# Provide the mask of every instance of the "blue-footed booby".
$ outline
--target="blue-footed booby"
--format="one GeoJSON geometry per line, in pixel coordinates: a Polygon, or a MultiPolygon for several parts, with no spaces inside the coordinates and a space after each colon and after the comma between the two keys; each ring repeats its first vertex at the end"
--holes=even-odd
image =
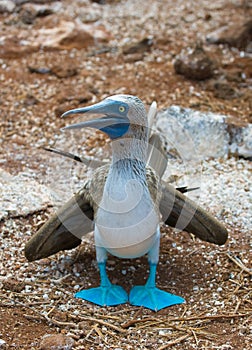
{"type": "Polygon", "coordinates": [[[100,177],[101,170],[98,170],[99,179],[95,173],[90,185],[92,200],[94,204],[94,220],[95,224],[94,231],[96,252],[100,275],[101,283],[99,287],[83,290],[77,293],[76,297],[84,299],[100,305],[117,305],[128,301],[128,295],[122,287],[111,283],[106,272],[107,252],[120,258],[136,258],[147,254],[150,267],[150,272],[146,284],[142,286],[136,286],[131,289],[129,296],[129,302],[133,305],[144,306],[153,310],[159,310],[168,306],[184,302],[183,298],[158,289],[155,282],[156,270],[159,257],[160,231],[159,225],[160,220],[159,205],[161,196],[158,177],[150,167],[147,172],[146,165],[149,133],[147,115],[142,101],[138,97],[127,95],[115,95],[89,107],[71,110],[63,114],[63,117],[78,113],[92,113],[105,114],[104,117],[68,126],[63,129],[71,129],[89,127],[98,129],[106,133],[112,140],[112,161],[106,176],[100,177]]]}
{"type": "Polygon", "coordinates": [[[143,103],[137,97],[128,95],[116,95],[108,98],[103,101],[92,106],[70,110],[63,114],[64,117],[74,114],[83,113],[104,114],[105,116],[65,127],[64,129],[76,129],[86,127],[96,128],[106,133],[112,139],[112,163],[96,169],[92,178],[85,183],[82,189],[51,217],[30,240],[26,245],[25,252],[26,256],[30,261],[51,255],[63,249],[70,249],[80,244],[82,235],[92,230],[92,221],[95,225],[94,229],[97,258],[101,282],[99,287],[79,291],[76,296],[100,305],[116,305],[129,301],[133,305],[144,306],[156,311],[171,305],[183,303],[185,299],[161,290],[156,287],[155,278],[159,255],[160,229],[160,213],[166,224],[192,233],[201,239],[218,244],[224,244],[227,238],[227,231],[223,225],[192,201],[168,184],[163,182],[152,167],[146,165],[149,133],[147,116],[143,103]],[[145,285],[132,287],[129,297],[123,287],[111,284],[106,272],[107,253],[123,258],[134,258],[147,254],[150,267],[150,273],[145,285]]]}

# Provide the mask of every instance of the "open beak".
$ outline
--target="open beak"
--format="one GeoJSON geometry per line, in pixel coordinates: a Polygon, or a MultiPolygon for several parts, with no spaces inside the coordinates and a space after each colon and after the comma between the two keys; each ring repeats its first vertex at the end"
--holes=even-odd
{"type": "Polygon", "coordinates": [[[112,99],[106,99],[106,100],[90,106],[82,108],[73,109],[66,112],[61,117],[66,117],[73,114],[81,114],[85,113],[94,114],[105,114],[105,116],[98,118],[75,124],[70,125],[63,128],[63,130],[76,129],[87,127],[98,129],[104,132],[112,139],[114,139],[123,136],[127,132],[130,123],[127,117],[127,112],[126,107],[123,112],[120,112],[119,108],[121,104],[120,101],[110,100],[112,99]]]}

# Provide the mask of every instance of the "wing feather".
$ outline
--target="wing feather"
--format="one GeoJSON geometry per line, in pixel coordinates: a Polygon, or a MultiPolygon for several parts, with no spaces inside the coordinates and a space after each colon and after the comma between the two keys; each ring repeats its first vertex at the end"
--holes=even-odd
{"type": "Polygon", "coordinates": [[[81,237],[92,230],[93,224],[93,208],[87,195],[86,197],[87,189],[85,186],[80,192],[75,195],[50,218],[32,237],[26,244],[25,249],[25,255],[28,260],[31,261],[47,257],[62,250],[67,250],[77,247],[81,242],[81,237]]]}
{"type": "Polygon", "coordinates": [[[228,235],[227,231],[223,224],[221,223],[210,214],[190,199],[167,183],[162,182],[162,197],[160,203],[160,211],[164,222],[168,225],[191,233],[202,240],[220,245],[222,245],[226,242],[228,235]]]}

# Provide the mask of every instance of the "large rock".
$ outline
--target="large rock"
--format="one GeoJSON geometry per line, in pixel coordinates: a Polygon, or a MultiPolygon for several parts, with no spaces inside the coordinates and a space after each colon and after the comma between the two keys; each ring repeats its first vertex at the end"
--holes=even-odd
{"type": "Polygon", "coordinates": [[[203,80],[208,79],[212,77],[214,73],[215,65],[211,58],[207,54],[199,42],[194,49],[188,48],[184,50],[175,58],[174,65],[175,72],[178,74],[184,75],[186,78],[194,80],[203,80]]]}
{"type": "Polygon", "coordinates": [[[45,186],[41,185],[25,173],[21,173],[16,176],[14,176],[4,170],[0,169],[0,220],[10,217],[23,216],[42,210],[46,209],[50,205],[52,205],[51,190],[45,186]]]}
{"type": "Polygon", "coordinates": [[[75,48],[79,49],[94,45],[95,41],[107,41],[108,35],[104,29],[104,28],[96,26],[95,24],[84,24],[78,21],[73,22],[69,21],[64,21],[62,20],[56,27],[42,28],[38,30],[36,38],[34,38],[33,43],[35,45],[49,50],[52,49],[70,49],[75,48]]]}
{"type": "Polygon", "coordinates": [[[1,0],[0,3],[0,13],[9,13],[13,12],[16,6],[14,2],[10,0],[1,0]]]}
{"type": "Polygon", "coordinates": [[[239,127],[232,125],[229,129],[230,134],[232,142],[231,141],[230,148],[230,153],[232,154],[236,154],[245,158],[248,158],[252,160],[252,124],[249,124],[245,127],[239,127]]]}
{"type": "Polygon", "coordinates": [[[184,108],[177,106],[173,106],[159,112],[157,116],[157,121],[156,125],[158,130],[165,136],[167,143],[167,150],[174,154],[174,149],[183,160],[195,160],[211,158],[217,158],[224,157],[230,154],[241,156],[247,158],[252,157],[252,124],[242,125],[237,125],[231,121],[229,117],[218,114],[196,111],[188,108],[184,108]]]}
{"type": "Polygon", "coordinates": [[[102,26],[98,26],[95,24],[84,24],[79,21],[71,21],[59,20],[53,16],[49,16],[50,18],[44,21],[44,25],[38,29],[28,30],[20,30],[14,35],[7,35],[0,37],[0,57],[9,58],[16,58],[41,50],[69,50],[74,48],[79,49],[85,48],[94,45],[98,42],[105,42],[109,40],[110,36],[106,30],[102,26]]]}
{"type": "Polygon", "coordinates": [[[22,22],[26,24],[33,24],[34,21],[39,17],[45,17],[54,13],[61,8],[60,3],[56,3],[57,5],[52,6],[36,4],[31,3],[27,3],[22,6],[22,8],[19,13],[19,17],[22,22]]]}
{"type": "Polygon", "coordinates": [[[6,341],[2,339],[0,339],[0,349],[3,350],[7,349],[8,346],[7,345],[6,341]]]}
{"type": "Polygon", "coordinates": [[[228,25],[219,28],[211,33],[207,35],[206,39],[208,43],[213,44],[227,44],[230,46],[236,47],[240,49],[243,49],[249,46],[252,41],[252,20],[242,21],[235,21],[228,25]]]}

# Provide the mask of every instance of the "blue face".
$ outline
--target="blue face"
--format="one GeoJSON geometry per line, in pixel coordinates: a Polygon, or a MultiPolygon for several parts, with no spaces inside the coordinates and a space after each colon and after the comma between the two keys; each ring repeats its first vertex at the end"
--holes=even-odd
{"type": "Polygon", "coordinates": [[[104,117],[70,125],[63,129],[76,129],[86,127],[90,127],[98,129],[105,133],[112,139],[120,138],[129,130],[130,122],[127,116],[128,115],[129,107],[127,103],[116,100],[107,99],[92,106],[70,110],[64,113],[63,116],[67,116],[72,114],[85,113],[101,114],[105,115],[104,117]]]}
{"type": "Polygon", "coordinates": [[[116,124],[102,128],[100,128],[100,130],[108,135],[112,140],[115,139],[122,137],[128,130],[129,126],[129,123],[125,123],[127,122],[123,123],[116,124]]]}
{"type": "Polygon", "coordinates": [[[128,120],[127,115],[129,108],[129,107],[126,103],[118,101],[112,101],[108,99],[108,100],[105,101],[109,104],[105,107],[106,111],[106,116],[107,118],[111,117],[115,117],[115,121],[113,123],[111,119],[111,125],[106,126],[98,129],[105,133],[112,139],[120,138],[121,137],[128,131],[130,123],[129,118],[128,120]]]}

